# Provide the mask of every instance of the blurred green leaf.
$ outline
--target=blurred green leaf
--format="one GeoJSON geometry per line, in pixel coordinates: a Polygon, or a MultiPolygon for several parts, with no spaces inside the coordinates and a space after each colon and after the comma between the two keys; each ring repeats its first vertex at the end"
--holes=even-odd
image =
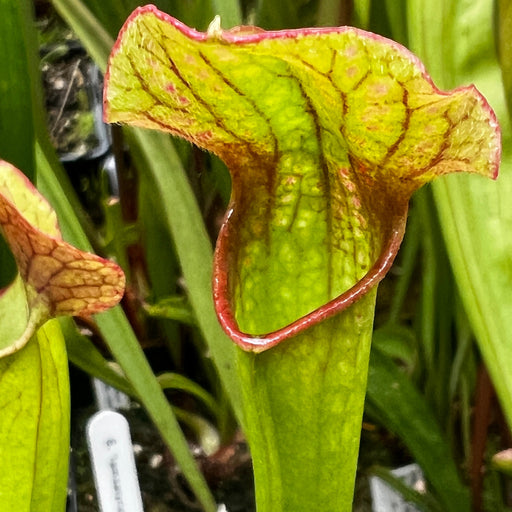
{"type": "Polygon", "coordinates": [[[224,29],[228,29],[242,24],[242,14],[239,0],[210,0],[213,11],[215,15],[220,15],[221,19],[221,24],[224,29]]]}
{"type": "MultiPolygon", "coordinates": [[[[33,25],[32,2],[28,0],[0,0],[0,44],[3,54],[0,64],[0,159],[8,161],[23,171],[33,181],[35,177],[34,136],[34,110],[39,97],[35,86],[38,82],[38,62],[36,37],[33,25]]],[[[0,288],[10,283],[16,274],[16,266],[11,253],[2,237],[0,237],[0,288]]]]}
{"type": "Polygon", "coordinates": [[[0,64],[0,129],[0,158],[9,162],[21,170],[33,181],[35,176],[34,137],[34,116],[33,112],[36,100],[36,88],[38,73],[37,62],[38,64],[36,37],[33,27],[32,3],[28,0],[0,0],[0,45],[3,54],[0,64]]]}
{"type": "Polygon", "coordinates": [[[191,325],[197,324],[192,310],[185,297],[181,296],[172,296],[168,297],[165,297],[152,304],[146,304],[144,307],[145,311],[151,316],[170,319],[182,322],[191,325]]]}
{"type": "MultiPolygon", "coordinates": [[[[200,30],[206,30],[216,13],[221,16],[221,25],[226,29],[241,24],[241,10],[238,0],[154,0],[152,3],[161,10],[178,18],[183,22],[200,30]]],[[[149,3],[142,0],[110,0],[106,3],[102,0],[77,0],[86,7],[111,36],[115,38],[125,20],[135,8],[149,3]]]]}
{"type": "Polygon", "coordinates": [[[111,386],[138,400],[140,399],[130,383],[120,371],[114,368],[113,364],[105,359],[88,337],[80,334],[73,320],[67,316],[59,319],[64,338],[65,338],[68,357],[72,363],[90,375],[100,379],[111,386]]]}
{"type": "Polygon", "coordinates": [[[232,405],[240,420],[241,410],[240,388],[234,365],[235,346],[223,331],[219,324],[214,310],[211,285],[212,277],[212,247],[197,204],[182,166],[169,137],[165,134],[138,129],[126,129],[127,138],[131,146],[136,163],[142,174],[140,178],[146,180],[154,192],[153,199],[159,202],[165,214],[164,220],[168,231],[172,236],[183,273],[188,297],[200,330],[206,341],[226,391],[230,397],[232,405]]]}
{"type": "Polygon", "coordinates": [[[410,328],[397,324],[386,324],[375,330],[373,334],[372,345],[390,358],[399,360],[403,364],[410,370],[413,368],[416,360],[416,344],[414,332],[410,328]]]}
{"type": "Polygon", "coordinates": [[[318,0],[281,0],[279,3],[272,0],[258,0],[257,4],[255,20],[256,25],[267,30],[275,30],[287,28],[299,28],[303,27],[314,26],[317,18],[317,14],[318,0]]]}
{"type": "Polygon", "coordinates": [[[219,411],[219,405],[209,393],[195,382],[182,375],[170,372],[166,372],[158,376],[157,379],[163,390],[180,390],[189,393],[198,399],[215,415],[217,415],[219,411]]]}
{"type": "Polygon", "coordinates": [[[431,189],[426,188],[415,196],[415,204],[420,218],[422,235],[421,246],[422,251],[420,301],[418,312],[418,329],[421,339],[421,356],[425,372],[425,380],[424,387],[426,396],[440,422],[450,421],[450,396],[448,392],[452,361],[454,354],[452,341],[454,328],[456,289],[441,233],[431,189]]]}
{"type": "Polygon", "coordinates": [[[407,302],[409,290],[415,286],[415,270],[417,269],[419,257],[420,241],[424,235],[421,230],[419,214],[413,198],[412,204],[409,210],[406,232],[398,254],[398,261],[395,262],[395,273],[397,273],[396,281],[393,287],[393,293],[389,308],[387,322],[393,324],[397,324],[401,320],[400,316],[405,306],[408,306],[407,302]]]}
{"type": "Polygon", "coordinates": [[[353,18],[352,23],[356,26],[363,29],[368,30],[370,25],[371,9],[373,2],[370,0],[359,0],[354,2],[354,11],[352,17],[353,18]]]}
{"type": "Polygon", "coordinates": [[[432,487],[433,492],[446,512],[470,512],[469,491],[461,482],[449,447],[434,417],[425,400],[403,372],[387,357],[378,350],[371,350],[367,395],[367,412],[376,418],[402,439],[421,468],[432,487]]]}
{"type": "Polygon", "coordinates": [[[3,511],[15,511],[46,512],[64,510],[67,493],[69,438],[69,389],[67,360],[64,341],[57,321],[53,320],[43,326],[23,350],[0,360],[0,460],[0,502],[3,511]]]}
{"type": "Polygon", "coordinates": [[[139,204],[139,221],[141,228],[141,239],[145,252],[149,282],[151,286],[151,299],[157,302],[164,297],[177,293],[177,283],[180,273],[179,265],[176,259],[175,252],[165,219],[165,208],[160,201],[155,201],[154,192],[147,180],[143,179],[140,181],[139,204]]]}
{"type": "Polygon", "coordinates": [[[140,0],[110,0],[106,1],[102,0],[85,0],[82,2],[97,19],[100,25],[108,32],[110,36],[114,38],[124,22],[124,21],[135,8],[141,3],[140,0]]]}
{"type": "Polygon", "coordinates": [[[446,177],[434,184],[433,188],[444,237],[457,284],[478,343],[509,424],[512,425],[512,374],[509,370],[512,359],[512,345],[509,340],[512,329],[512,295],[510,291],[512,287],[512,201],[512,137],[500,73],[495,52],[493,16],[493,2],[489,0],[478,0],[470,3],[460,0],[413,0],[408,2],[409,40],[412,48],[423,60],[436,81],[446,88],[474,82],[485,95],[496,112],[502,128],[503,151],[500,175],[495,183],[482,180],[477,177],[457,176],[446,177]]]}
{"type": "Polygon", "coordinates": [[[512,32],[512,0],[497,0],[498,44],[498,53],[502,74],[506,100],[508,105],[509,117],[512,116],[512,39],[510,35],[512,32]]]}
{"type": "MultiPolygon", "coordinates": [[[[386,15],[390,26],[393,39],[406,46],[408,41],[407,24],[407,0],[385,0],[384,2],[386,10],[386,15]]],[[[372,5],[377,5],[382,4],[382,2],[373,2],[372,5]]]]}
{"type": "Polygon", "coordinates": [[[407,46],[407,0],[383,0],[371,2],[371,7],[369,17],[369,25],[368,29],[377,33],[393,39],[398,42],[407,46]]]}

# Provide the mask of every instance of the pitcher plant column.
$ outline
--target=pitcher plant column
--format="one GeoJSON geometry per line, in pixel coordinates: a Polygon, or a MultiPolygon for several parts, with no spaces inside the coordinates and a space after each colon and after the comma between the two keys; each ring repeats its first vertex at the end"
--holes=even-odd
{"type": "Polygon", "coordinates": [[[291,30],[267,32],[255,27],[240,27],[224,32],[216,21],[205,34],[196,31],[149,5],[136,10],[124,25],[110,57],[105,86],[105,120],[169,132],[218,155],[227,165],[232,175],[232,197],[216,246],[213,280],[214,299],[220,323],[239,348],[236,359],[243,399],[243,425],[253,456],[258,512],[351,511],[377,285],[393,262],[404,233],[409,199],[414,191],[437,176],[461,170],[496,178],[500,153],[500,133],[494,114],[475,87],[465,87],[446,93],[437,89],[416,57],[393,41],[350,27],[291,30]]]}

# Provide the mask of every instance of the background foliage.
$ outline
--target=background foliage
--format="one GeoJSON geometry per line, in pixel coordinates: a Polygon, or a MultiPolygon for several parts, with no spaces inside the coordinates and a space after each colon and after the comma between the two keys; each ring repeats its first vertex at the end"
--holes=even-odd
{"type": "MultiPolygon", "coordinates": [[[[424,510],[464,511],[474,509],[509,510],[506,479],[491,466],[490,455],[510,445],[509,429],[512,424],[512,315],[512,227],[510,129],[507,102],[511,100],[510,2],[486,0],[407,0],[358,1],[311,0],[272,2],[268,0],[159,0],[155,5],[196,29],[205,30],[215,14],[221,14],[223,29],[247,22],[268,29],[349,23],[391,37],[419,55],[439,87],[447,89],[475,82],[496,111],[503,130],[504,153],[498,182],[462,176],[447,177],[414,196],[406,237],[393,271],[380,287],[368,389],[366,411],[371,430],[363,434],[362,457],[368,448],[372,460],[378,459],[368,443],[378,432],[380,443],[391,432],[397,451],[420,463],[429,483],[429,495],[409,495],[424,510]],[[488,383],[487,373],[492,381],[498,400],[488,383]]],[[[94,171],[93,206],[77,193],[51,146],[44,123],[37,65],[35,32],[24,25],[31,17],[31,1],[0,0],[0,9],[12,23],[0,31],[0,40],[6,57],[1,63],[0,119],[18,119],[16,124],[0,123],[1,155],[26,171],[57,210],[65,238],[82,249],[94,249],[121,262],[130,282],[124,305],[97,317],[94,330],[123,372],[116,372],[102,353],[67,320],[62,323],[71,362],[128,393],[143,404],[173,453],[206,510],[214,510],[213,498],[190,453],[186,441],[164,389],[180,389],[196,398],[191,412],[205,419],[226,444],[237,426],[232,416],[240,413],[237,381],[232,367],[233,347],[216,322],[210,291],[212,245],[229,195],[229,176],[219,160],[162,134],[114,127],[112,136],[117,168],[118,192],[108,188],[108,174],[100,167],[94,171]],[[143,352],[156,343],[165,346],[169,367],[152,369],[143,352]],[[22,30],[26,46],[12,45],[12,32],[22,30]]],[[[134,0],[52,0],[52,5],[103,71],[117,31],[138,2],[134,0]]],[[[1,251],[0,283],[9,283],[13,270],[7,249],[1,251]]],[[[52,25],[39,32],[41,45],[52,42],[52,25]]],[[[36,2],[40,20],[48,10],[46,2],[36,2]]]]}

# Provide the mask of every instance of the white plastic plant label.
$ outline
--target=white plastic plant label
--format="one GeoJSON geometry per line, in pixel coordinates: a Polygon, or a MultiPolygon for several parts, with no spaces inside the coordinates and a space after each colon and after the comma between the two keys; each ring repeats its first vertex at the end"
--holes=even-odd
{"type": "Polygon", "coordinates": [[[127,395],[108,385],[99,379],[93,377],[92,382],[96,401],[99,410],[113,410],[130,409],[130,399],[127,395]]]}
{"type": "MultiPolygon", "coordinates": [[[[376,476],[370,477],[370,488],[372,499],[372,512],[419,512],[417,508],[411,504],[404,501],[402,496],[381,479],[376,476]]],[[[404,484],[420,492],[424,492],[425,488],[425,483],[423,474],[420,467],[416,464],[412,464],[390,471],[393,475],[403,481],[404,484]]]]}
{"type": "Polygon", "coordinates": [[[121,414],[111,411],[100,411],[90,418],[87,427],[87,437],[100,508],[101,512],[143,512],[143,507],[136,470],[135,463],[128,422],[121,414]]]}

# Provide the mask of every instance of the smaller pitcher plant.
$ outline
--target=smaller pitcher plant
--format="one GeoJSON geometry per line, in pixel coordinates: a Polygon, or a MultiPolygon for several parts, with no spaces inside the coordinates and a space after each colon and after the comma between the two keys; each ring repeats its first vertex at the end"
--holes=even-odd
{"type": "Polygon", "coordinates": [[[471,85],[446,93],[436,88],[418,59],[398,43],[352,27],[290,30],[267,32],[255,27],[239,27],[224,32],[216,19],[205,34],[196,31],[149,5],[136,10],[123,27],[110,58],[105,87],[105,120],[170,132],[218,155],[228,166],[232,179],[232,198],[218,238],[214,263],[213,290],[218,320],[237,346],[236,364],[243,397],[242,424],[252,450],[258,512],[351,511],[377,286],[393,262],[404,234],[409,200],[414,191],[437,176],[461,170],[496,179],[500,154],[500,132],[494,113],[479,92],[471,85]]]}
{"type": "Polygon", "coordinates": [[[62,240],[55,213],[49,204],[21,172],[6,162],[0,162],[0,230],[12,252],[19,271],[14,283],[2,291],[0,298],[2,317],[0,324],[3,330],[9,330],[0,339],[0,357],[15,353],[25,346],[39,327],[51,318],[63,315],[86,316],[103,311],[117,304],[123,295],[125,281],[123,272],[116,264],[100,257],[80,250],[62,240]],[[9,303],[11,312],[7,313],[9,303]]]}
{"type": "Polygon", "coordinates": [[[124,274],[116,264],[92,254],[81,251],[62,240],[55,212],[24,175],[10,164],[0,161],[0,230],[16,261],[18,272],[12,284],[0,291],[0,411],[0,500],[2,510],[56,511],[65,509],[68,469],[70,405],[69,398],[68,365],[64,339],[58,323],[50,320],[61,315],[86,316],[106,310],[119,302],[124,290],[124,274]]]}

